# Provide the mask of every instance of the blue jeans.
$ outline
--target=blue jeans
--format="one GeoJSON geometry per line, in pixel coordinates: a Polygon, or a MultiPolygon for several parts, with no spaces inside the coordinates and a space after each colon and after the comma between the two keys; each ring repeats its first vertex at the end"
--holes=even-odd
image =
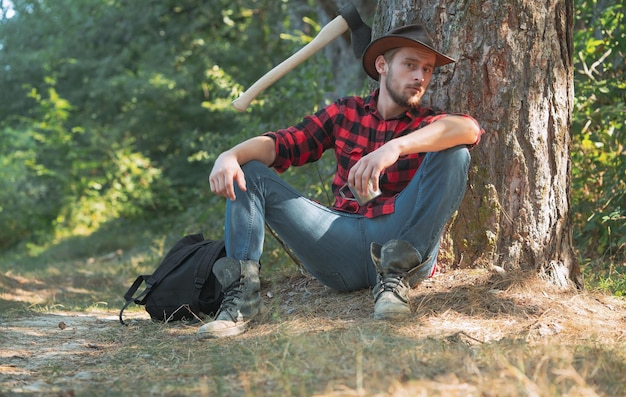
{"type": "Polygon", "coordinates": [[[248,191],[242,192],[235,183],[236,200],[227,202],[225,236],[227,256],[239,260],[259,260],[262,253],[266,222],[295,254],[309,273],[325,285],[340,291],[353,291],[373,286],[376,281],[376,272],[370,254],[370,242],[383,244],[392,239],[405,240],[414,246],[423,260],[432,263],[423,270],[430,272],[435,264],[443,228],[458,208],[465,193],[470,156],[465,145],[427,154],[418,171],[404,190],[397,196],[395,213],[370,219],[363,216],[334,210],[304,197],[281,179],[275,171],[255,161],[243,165],[248,191]]]}

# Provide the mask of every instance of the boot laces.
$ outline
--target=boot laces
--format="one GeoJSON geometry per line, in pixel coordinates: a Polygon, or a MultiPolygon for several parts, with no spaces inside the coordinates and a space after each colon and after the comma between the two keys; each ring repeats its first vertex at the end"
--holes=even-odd
{"type": "Polygon", "coordinates": [[[391,292],[398,298],[404,302],[408,302],[408,293],[409,287],[402,276],[398,275],[393,275],[389,274],[384,276],[380,275],[379,280],[379,290],[376,299],[384,292],[391,292]]]}
{"type": "Polygon", "coordinates": [[[235,299],[243,293],[243,289],[239,288],[243,285],[243,282],[241,276],[240,279],[229,286],[223,290],[224,295],[219,309],[218,316],[223,312],[228,313],[234,321],[232,310],[234,312],[236,317],[237,309],[235,299]]]}

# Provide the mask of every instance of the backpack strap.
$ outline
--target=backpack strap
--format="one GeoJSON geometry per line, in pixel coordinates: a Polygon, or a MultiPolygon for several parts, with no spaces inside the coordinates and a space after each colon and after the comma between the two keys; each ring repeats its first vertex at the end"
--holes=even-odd
{"type": "Polygon", "coordinates": [[[201,289],[212,270],[213,265],[222,255],[225,248],[225,244],[223,240],[219,240],[215,241],[211,240],[206,240],[205,248],[204,246],[201,259],[202,263],[209,263],[209,266],[197,266],[194,277],[195,287],[201,289]]]}
{"type": "Polygon", "coordinates": [[[119,314],[119,320],[122,325],[127,325],[123,320],[123,313],[126,308],[132,303],[144,305],[146,300],[147,296],[150,292],[154,283],[151,275],[140,275],[133,283],[126,293],[124,295],[125,303],[121,310],[119,314]],[[134,295],[145,280],[146,287],[138,296],[134,297],[134,295]]]}
{"type": "Polygon", "coordinates": [[[214,264],[219,258],[225,255],[225,245],[224,240],[205,240],[200,261],[200,265],[196,267],[194,277],[194,291],[192,305],[195,312],[199,312],[199,302],[201,293],[204,286],[207,281],[208,280],[214,264]]]}
{"type": "Polygon", "coordinates": [[[153,287],[157,285],[170,273],[179,266],[185,260],[203,246],[205,240],[202,234],[186,235],[177,242],[170,250],[152,275],[142,275],[138,277],[129,289],[124,296],[126,302],[120,312],[119,317],[121,325],[127,325],[123,320],[123,311],[133,302],[140,305],[145,305],[147,297],[151,292],[153,287]],[[143,282],[146,282],[146,287],[138,296],[133,297],[143,282]]]}

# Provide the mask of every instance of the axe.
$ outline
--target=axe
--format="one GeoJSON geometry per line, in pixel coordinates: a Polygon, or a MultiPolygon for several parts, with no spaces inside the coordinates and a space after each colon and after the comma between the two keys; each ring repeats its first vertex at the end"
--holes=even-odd
{"type": "Polygon", "coordinates": [[[234,101],[232,102],[232,106],[237,110],[241,112],[245,111],[254,98],[255,98],[263,91],[307,59],[341,35],[350,27],[351,33],[351,39],[354,53],[357,58],[361,57],[371,38],[371,29],[361,18],[356,8],[350,2],[348,4],[337,11],[339,15],[322,28],[316,37],[298,51],[268,72],[260,78],[234,101]]]}

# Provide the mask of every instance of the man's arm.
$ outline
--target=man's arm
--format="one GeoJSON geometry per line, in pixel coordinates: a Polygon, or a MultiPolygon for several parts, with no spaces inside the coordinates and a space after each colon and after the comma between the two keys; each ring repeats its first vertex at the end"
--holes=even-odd
{"type": "Polygon", "coordinates": [[[264,136],[259,136],[247,140],[224,152],[218,156],[209,177],[210,186],[213,193],[217,195],[225,197],[231,200],[235,200],[234,183],[236,182],[241,190],[246,191],[246,184],[243,172],[241,166],[252,160],[257,160],[268,166],[273,164],[276,156],[275,149],[275,144],[272,138],[264,136]]]}
{"type": "Polygon", "coordinates": [[[384,170],[395,163],[400,156],[417,153],[434,152],[443,150],[460,145],[470,145],[476,143],[480,134],[480,128],[472,119],[461,116],[447,116],[404,136],[391,140],[375,151],[363,157],[350,169],[348,180],[350,184],[356,188],[359,194],[366,194],[368,183],[372,183],[377,190],[379,178],[384,170]]]}
{"type": "Polygon", "coordinates": [[[399,156],[410,154],[419,153],[436,152],[460,145],[470,145],[476,143],[480,134],[480,128],[473,120],[462,116],[455,116],[451,115],[440,119],[420,129],[401,137],[388,142],[396,146],[399,151],[399,156]]]}

